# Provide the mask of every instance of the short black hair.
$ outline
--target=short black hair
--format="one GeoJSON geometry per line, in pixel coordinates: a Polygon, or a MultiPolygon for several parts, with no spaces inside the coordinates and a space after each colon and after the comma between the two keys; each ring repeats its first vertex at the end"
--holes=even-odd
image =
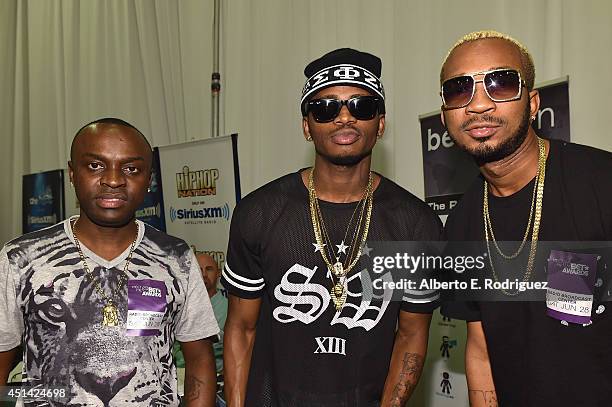
{"type": "Polygon", "coordinates": [[[118,118],[112,117],[106,117],[104,118],[100,118],[86,124],[79,129],[75,134],[72,141],[70,152],[70,159],[73,160],[73,153],[75,141],[80,134],[88,127],[95,124],[111,124],[118,125],[130,128],[136,131],[144,140],[148,146],[151,151],[152,147],[148,140],[142,132],[137,128],[133,125],[126,121],[118,118]]]}

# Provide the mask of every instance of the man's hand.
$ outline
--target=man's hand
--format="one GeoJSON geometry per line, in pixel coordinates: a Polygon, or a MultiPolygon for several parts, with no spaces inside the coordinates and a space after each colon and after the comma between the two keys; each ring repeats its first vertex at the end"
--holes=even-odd
{"type": "Polygon", "coordinates": [[[228,313],[224,334],[224,374],[226,399],[229,407],[244,407],[252,353],[255,339],[256,327],[261,303],[261,299],[243,299],[229,294],[228,313]]]}
{"type": "Polygon", "coordinates": [[[8,377],[10,373],[14,367],[14,363],[19,355],[19,346],[8,351],[0,352],[0,386],[3,386],[8,381],[8,377]]]}
{"type": "Polygon", "coordinates": [[[181,346],[185,361],[185,392],[184,399],[186,407],[213,407],[215,404],[216,392],[216,381],[215,362],[213,354],[211,342],[207,339],[188,342],[181,342],[181,346]]]}
{"type": "Polygon", "coordinates": [[[489,358],[484,332],[480,321],[467,323],[467,339],[465,356],[466,372],[468,387],[470,406],[475,407],[497,407],[498,405],[496,392],[492,377],[492,373],[489,358]]]}
{"type": "Polygon", "coordinates": [[[426,354],[431,314],[421,314],[401,311],[390,366],[385,383],[381,405],[383,407],[401,407],[405,405],[417,384],[421,374],[426,354]]]}

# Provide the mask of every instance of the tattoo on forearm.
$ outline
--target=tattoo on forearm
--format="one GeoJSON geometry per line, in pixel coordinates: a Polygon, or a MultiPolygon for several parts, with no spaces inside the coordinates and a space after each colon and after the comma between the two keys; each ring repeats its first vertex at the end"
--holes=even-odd
{"type": "Polygon", "coordinates": [[[422,370],[424,362],[422,355],[414,353],[405,353],[402,362],[402,368],[399,377],[399,381],[394,387],[391,398],[391,407],[400,407],[404,406],[417,383],[417,382],[422,370]]]}
{"type": "Polygon", "coordinates": [[[498,407],[498,402],[495,390],[474,390],[468,389],[470,400],[477,401],[475,400],[480,400],[484,401],[486,407],[498,407]]]}
{"type": "Polygon", "coordinates": [[[190,375],[185,378],[185,400],[188,401],[195,400],[199,398],[204,386],[204,382],[194,376],[190,375]]]}

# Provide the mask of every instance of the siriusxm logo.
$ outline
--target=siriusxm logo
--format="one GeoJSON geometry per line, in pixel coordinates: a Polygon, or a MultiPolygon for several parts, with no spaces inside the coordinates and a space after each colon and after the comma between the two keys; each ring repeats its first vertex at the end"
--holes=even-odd
{"type": "Polygon", "coordinates": [[[57,221],[57,217],[54,213],[53,215],[41,216],[29,216],[27,217],[29,226],[30,225],[37,224],[55,224],[57,221]]]}
{"type": "Polygon", "coordinates": [[[139,218],[157,216],[159,217],[161,212],[161,208],[159,203],[155,206],[145,207],[140,209],[136,211],[136,217],[139,218]]]}
{"type": "Polygon", "coordinates": [[[172,222],[179,220],[198,219],[202,219],[223,218],[229,221],[230,217],[230,208],[227,202],[223,206],[217,207],[194,208],[184,209],[176,209],[173,207],[170,208],[170,218],[172,222]]]}

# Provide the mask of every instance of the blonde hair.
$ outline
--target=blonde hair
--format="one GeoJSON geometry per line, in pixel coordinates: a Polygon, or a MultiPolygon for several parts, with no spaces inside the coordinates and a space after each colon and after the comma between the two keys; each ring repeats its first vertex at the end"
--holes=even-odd
{"type": "Polygon", "coordinates": [[[526,84],[527,90],[533,90],[535,79],[535,69],[533,59],[526,47],[518,41],[508,35],[492,30],[483,30],[469,33],[460,38],[452,47],[447,54],[442,65],[440,73],[440,84],[442,84],[444,72],[444,68],[451,53],[458,47],[463,44],[476,41],[483,39],[501,39],[509,42],[515,46],[519,50],[521,62],[521,73],[526,84]]]}

